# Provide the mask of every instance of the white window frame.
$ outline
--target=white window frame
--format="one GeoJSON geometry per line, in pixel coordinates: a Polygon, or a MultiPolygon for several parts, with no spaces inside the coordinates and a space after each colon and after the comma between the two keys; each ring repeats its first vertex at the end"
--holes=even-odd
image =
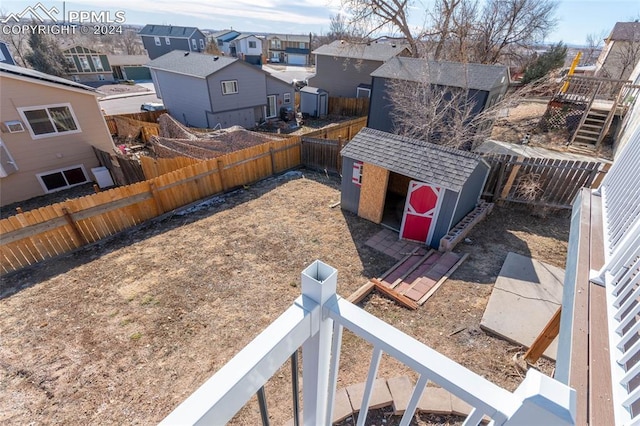
{"type": "Polygon", "coordinates": [[[200,49],[203,50],[205,49],[205,43],[204,39],[199,39],[200,49]]]}
{"type": "Polygon", "coordinates": [[[0,162],[0,178],[3,178],[8,176],[18,171],[19,169],[17,164],[16,164],[14,159],[9,151],[7,147],[4,143],[0,137],[0,151],[3,150],[7,154],[8,160],[7,162],[11,163],[15,169],[15,170],[8,173],[4,168],[0,162]]]}
{"type": "Polygon", "coordinates": [[[352,183],[358,186],[362,186],[362,176],[363,162],[359,161],[355,161],[353,164],[352,179],[352,183]]]}
{"type": "Polygon", "coordinates": [[[257,47],[257,42],[255,41],[250,40],[249,42],[248,40],[248,47],[251,49],[256,49],[257,47]]]}
{"type": "Polygon", "coordinates": [[[156,36],[154,36],[154,41],[156,46],[161,46],[162,43],[161,42],[160,37],[156,36]]]}
{"type": "Polygon", "coordinates": [[[194,39],[191,39],[191,46],[193,50],[196,50],[197,48],[197,41],[194,37],[194,39]]]}
{"type": "Polygon", "coordinates": [[[285,93],[283,93],[283,99],[284,103],[288,104],[291,103],[291,93],[287,92],[285,93]]]}
{"type": "Polygon", "coordinates": [[[3,51],[2,53],[2,49],[0,49],[0,62],[4,62],[6,60],[6,56],[5,58],[3,51]]]}
{"type": "Polygon", "coordinates": [[[304,42],[299,42],[299,48],[301,49],[305,49],[306,47],[306,43],[304,42]]]}
{"type": "Polygon", "coordinates": [[[29,131],[31,136],[34,140],[64,135],[73,134],[82,132],[79,122],[70,103],[61,103],[59,104],[53,104],[33,106],[17,108],[18,112],[29,131]],[[53,125],[55,132],[37,135],[33,131],[24,111],[43,110],[47,111],[49,118],[53,125]],[[58,132],[48,110],[50,108],[54,108],[56,107],[68,107],[77,129],[63,132],[58,132]]]}
{"type": "Polygon", "coordinates": [[[275,49],[281,49],[281,40],[277,39],[272,39],[271,42],[271,47],[275,49]]]}
{"type": "Polygon", "coordinates": [[[171,45],[170,37],[164,37],[165,41],[166,46],[167,45],[171,45]]]}
{"type": "Polygon", "coordinates": [[[74,71],[78,71],[75,61],[73,60],[73,56],[65,56],[65,57],[67,61],[67,66],[69,67],[69,71],[73,72],[74,71]]]}
{"type": "Polygon", "coordinates": [[[88,56],[78,56],[78,58],[82,68],[81,72],[91,72],[91,67],[90,62],[88,56]]]}
{"type": "Polygon", "coordinates": [[[360,91],[367,92],[367,98],[370,98],[371,94],[371,89],[367,88],[357,87],[356,96],[356,98],[360,98],[360,91]]]}
{"type": "Polygon", "coordinates": [[[102,63],[99,56],[91,56],[93,63],[94,67],[96,70],[97,71],[104,71],[104,66],[103,68],[102,63]]]}
{"type": "Polygon", "coordinates": [[[74,187],[85,183],[90,182],[88,175],[85,168],[81,163],[77,165],[69,166],[63,168],[51,170],[44,172],[36,174],[36,178],[45,192],[46,193],[51,193],[56,192],[74,187]],[[80,168],[85,176],[85,181],[74,184],[68,184],[67,186],[61,187],[55,189],[49,190],[43,180],[41,176],[49,175],[57,173],[62,173],[62,176],[66,179],[63,172],[68,170],[80,168]]]}
{"type": "Polygon", "coordinates": [[[265,115],[267,119],[276,117],[278,115],[277,100],[277,95],[267,95],[267,106],[265,115]],[[270,106],[270,102],[271,100],[273,104],[273,108],[272,115],[269,115],[270,106]]]}
{"type": "Polygon", "coordinates": [[[12,120],[8,121],[5,121],[4,124],[6,128],[9,133],[17,133],[24,132],[25,130],[23,123],[19,120],[12,120]],[[17,128],[13,129],[12,130],[12,126],[18,126],[17,128]]]}
{"type": "Polygon", "coordinates": [[[226,81],[221,81],[221,86],[222,94],[225,95],[237,94],[238,92],[238,85],[237,80],[224,80],[226,81]]]}

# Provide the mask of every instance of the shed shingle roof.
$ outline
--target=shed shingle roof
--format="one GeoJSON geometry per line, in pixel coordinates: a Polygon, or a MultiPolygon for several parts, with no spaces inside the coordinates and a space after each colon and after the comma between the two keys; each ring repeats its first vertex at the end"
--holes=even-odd
{"type": "Polygon", "coordinates": [[[337,40],[329,44],[321,46],[313,51],[312,53],[319,55],[348,58],[366,60],[380,61],[384,62],[399,54],[404,50],[408,48],[408,45],[391,43],[379,43],[375,42],[367,44],[361,43],[351,43],[341,40],[337,40]]]}
{"type": "Polygon", "coordinates": [[[403,57],[396,57],[388,61],[373,72],[370,76],[419,82],[426,82],[439,85],[489,91],[498,86],[508,84],[507,67],[500,65],[490,65],[470,63],[440,62],[417,58],[403,57]]]}
{"type": "Polygon", "coordinates": [[[236,58],[226,57],[178,50],[174,50],[153,60],[146,65],[150,68],[167,71],[201,78],[205,78],[214,73],[230,65],[239,60],[236,58]]]}
{"type": "Polygon", "coordinates": [[[426,142],[364,127],[343,149],[341,155],[350,158],[372,164],[402,175],[421,181],[433,184],[458,192],[460,191],[479,163],[483,161],[479,155],[426,142]]]}
{"type": "Polygon", "coordinates": [[[162,25],[148,24],[140,30],[139,35],[144,36],[159,36],[179,38],[188,38],[192,36],[194,32],[199,31],[199,29],[195,27],[189,27],[166,25],[162,25]]]}

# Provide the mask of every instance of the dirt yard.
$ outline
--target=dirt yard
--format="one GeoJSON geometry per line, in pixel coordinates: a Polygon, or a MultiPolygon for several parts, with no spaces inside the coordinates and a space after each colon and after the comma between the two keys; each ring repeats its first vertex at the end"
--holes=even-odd
{"type": "MultiPolygon", "coordinates": [[[[329,205],[339,200],[339,179],[304,170],[304,177],[271,179],[150,224],[103,243],[3,279],[0,294],[0,374],[0,424],[156,424],[278,316],[300,295],[300,271],[317,258],[338,269],[338,293],[346,298],[369,278],[380,275],[396,261],[364,245],[380,227],[329,205]]],[[[417,311],[409,311],[374,293],[362,302],[363,308],[490,380],[513,391],[524,377],[511,360],[522,348],[486,334],[478,327],[494,282],[509,250],[564,267],[569,221],[566,214],[536,218],[526,208],[496,208],[456,251],[469,252],[469,258],[426,304],[417,311]]],[[[345,332],[338,387],[364,381],[371,354],[371,346],[345,332]]],[[[272,424],[281,424],[292,418],[289,365],[288,361],[266,386],[272,424]]],[[[259,423],[259,411],[254,397],[232,423],[252,426],[259,423]]],[[[385,355],[378,374],[383,378],[412,373],[385,355]]],[[[452,421],[435,415],[418,418],[417,425],[452,421]]],[[[554,365],[543,360],[538,367],[549,374],[554,365]]]]}

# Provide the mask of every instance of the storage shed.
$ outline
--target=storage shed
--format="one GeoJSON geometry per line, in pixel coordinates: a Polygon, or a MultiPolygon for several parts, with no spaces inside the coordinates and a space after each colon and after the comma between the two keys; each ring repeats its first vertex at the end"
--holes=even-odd
{"type": "Polygon", "coordinates": [[[418,241],[437,248],[441,238],[478,204],[490,167],[479,155],[364,127],[341,151],[343,172],[341,191],[341,207],[375,223],[381,223],[398,231],[402,239],[418,241]]]}
{"type": "Polygon", "coordinates": [[[313,117],[323,117],[327,115],[328,107],[328,92],[323,89],[307,86],[300,89],[300,112],[313,117]]]}

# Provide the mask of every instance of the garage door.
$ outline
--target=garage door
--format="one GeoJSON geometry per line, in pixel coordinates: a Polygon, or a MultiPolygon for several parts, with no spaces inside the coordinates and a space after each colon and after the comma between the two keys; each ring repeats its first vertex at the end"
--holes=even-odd
{"type": "Polygon", "coordinates": [[[292,65],[306,65],[306,55],[294,54],[288,54],[288,63],[292,65]]]}

